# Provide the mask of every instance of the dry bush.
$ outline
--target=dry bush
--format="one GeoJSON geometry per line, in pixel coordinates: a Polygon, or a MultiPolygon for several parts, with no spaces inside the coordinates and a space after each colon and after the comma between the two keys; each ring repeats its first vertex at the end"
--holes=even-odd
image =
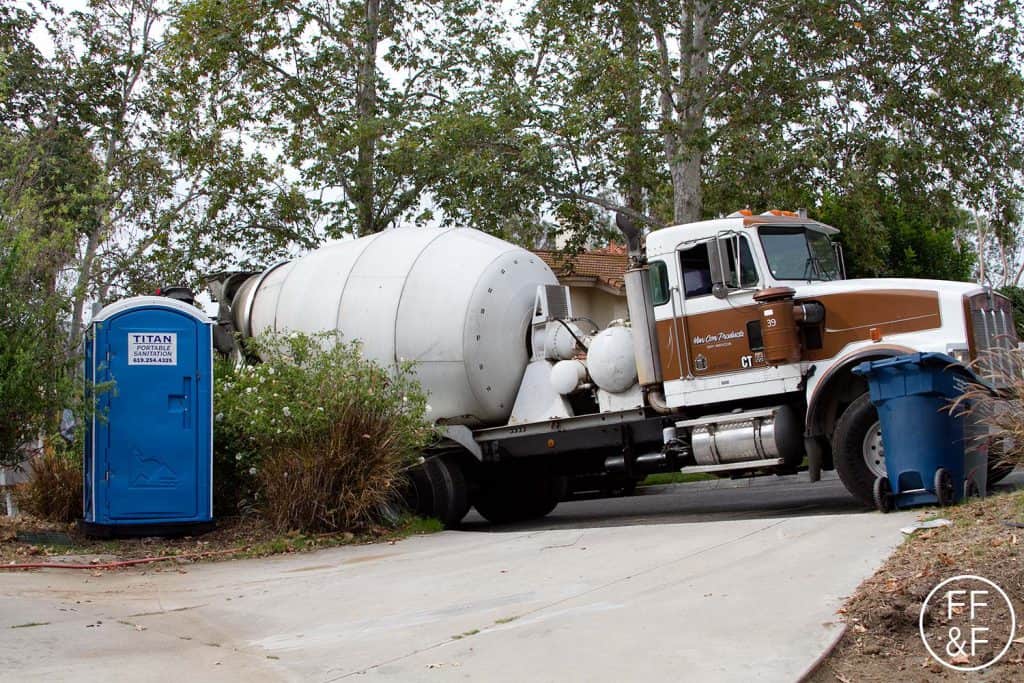
{"type": "Polygon", "coordinates": [[[979,421],[990,428],[986,438],[991,439],[992,449],[990,457],[997,462],[991,466],[1007,472],[1015,466],[1024,463],[1024,366],[1024,352],[1018,349],[1000,349],[986,354],[973,364],[975,372],[982,373],[990,384],[971,384],[954,405],[954,410],[979,421]]]}
{"type": "Polygon", "coordinates": [[[405,461],[395,449],[393,430],[385,416],[370,414],[354,406],[325,433],[315,435],[304,443],[285,447],[264,459],[258,475],[263,496],[261,508],[268,522],[278,530],[332,531],[340,529],[357,530],[376,520],[379,510],[395,495],[405,461]]]}
{"type": "Polygon", "coordinates": [[[321,532],[342,530],[359,531],[379,522],[383,504],[394,498],[403,482],[402,473],[434,435],[426,416],[427,401],[408,364],[385,369],[363,358],[358,344],[345,343],[334,336],[275,335],[256,341],[262,363],[234,370],[222,368],[215,390],[215,441],[223,486],[214,490],[233,489],[232,499],[248,501],[279,531],[321,532]]]}
{"type": "Polygon", "coordinates": [[[81,459],[70,453],[47,449],[30,461],[28,481],[15,488],[15,499],[19,508],[34,516],[56,522],[70,522],[81,517],[83,506],[83,476],[81,459]]]}

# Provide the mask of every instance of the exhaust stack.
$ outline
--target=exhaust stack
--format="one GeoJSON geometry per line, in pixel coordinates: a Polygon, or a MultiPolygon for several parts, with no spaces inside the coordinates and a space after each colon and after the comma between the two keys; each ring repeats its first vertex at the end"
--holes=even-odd
{"type": "Polygon", "coordinates": [[[624,277],[629,315],[632,326],[638,380],[647,395],[649,405],[658,412],[667,412],[662,384],[663,376],[656,341],[656,333],[649,274],[649,269],[643,248],[641,231],[631,219],[621,213],[616,216],[616,225],[626,238],[628,248],[629,264],[624,277]]]}

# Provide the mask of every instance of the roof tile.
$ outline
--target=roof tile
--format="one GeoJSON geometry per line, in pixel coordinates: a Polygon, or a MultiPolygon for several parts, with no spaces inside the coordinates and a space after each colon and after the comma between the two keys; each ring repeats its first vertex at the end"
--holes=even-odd
{"type": "Polygon", "coordinates": [[[606,247],[592,250],[573,255],[551,250],[538,250],[534,251],[555,273],[558,278],[577,277],[589,278],[619,290],[624,289],[624,276],[628,263],[625,247],[612,243],[606,247]]]}

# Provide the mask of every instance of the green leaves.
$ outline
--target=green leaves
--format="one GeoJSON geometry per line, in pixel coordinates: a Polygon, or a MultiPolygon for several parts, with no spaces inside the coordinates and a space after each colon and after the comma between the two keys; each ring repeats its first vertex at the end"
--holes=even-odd
{"type": "Polygon", "coordinates": [[[936,272],[964,278],[971,258],[954,258],[953,231],[961,238],[962,221],[948,219],[959,205],[999,216],[1018,201],[1021,185],[1022,103],[1020,11],[1015,3],[992,1],[969,5],[881,0],[853,5],[815,0],[795,2],[708,2],[700,0],[558,3],[537,0],[524,21],[532,52],[521,61],[539,63],[534,89],[554,115],[544,121],[563,174],[563,188],[573,186],[575,198],[600,198],[605,205],[628,205],[664,224],[715,216],[741,208],[803,207],[846,217],[847,238],[865,273],[926,273],[941,241],[952,266],[936,272]]]}
{"type": "Polygon", "coordinates": [[[71,394],[66,372],[68,360],[64,353],[64,337],[59,314],[64,300],[50,289],[50,242],[36,240],[30,233],[13,231],[4,225],[0,235],[0,466],[20,463],[27,453],[21,449],[40,436],[54,434],[60,410],[71,403],[71,394]]]}

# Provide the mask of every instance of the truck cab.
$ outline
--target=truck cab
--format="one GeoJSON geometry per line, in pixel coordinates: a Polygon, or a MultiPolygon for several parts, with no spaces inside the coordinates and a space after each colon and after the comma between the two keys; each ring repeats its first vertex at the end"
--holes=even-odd
{"type": "Polygon", "coordinates": [[[979,358],[984,367],[987,352],[1017,347],[1009,301],[978,285],[934,280],[906,279],[847,279],[837,229],[793,212],[773,211],[758,215],[745,211],[723,218],[667,228],[649,234],[646,241],[646,255],[666,405],[691,415],[724,412],[761,403],[787,403],[800,416],[806,453],[817,456],[826,467],[834,465],[853,494],[869,503],[873,478],[884,475],[884,452],[865,383],[850,371],[862,361],[916,352],[936,351],[948,354],[966,364],[979,358]],[[869,425],[848,434],[852,422],[869,425]],[[866,414],[855,420],[850,410],[866,414]]]}
{"type": "Polygon", "coordinates": [[[762,307],[754,298],[758,292],[779,287],[796,287],[809,283],[842,279],[841,257],[829,238],[839,231],[823,224],[772,215],[755,217],[744,215],[663,229],[648,236],[647,248],[659,351],[669,405],[683,407],[730,401],[755,395],[774,395],[797,391],[804,372],[800,363],[773,364],[766,358],[761,330],[762,307]]]}

